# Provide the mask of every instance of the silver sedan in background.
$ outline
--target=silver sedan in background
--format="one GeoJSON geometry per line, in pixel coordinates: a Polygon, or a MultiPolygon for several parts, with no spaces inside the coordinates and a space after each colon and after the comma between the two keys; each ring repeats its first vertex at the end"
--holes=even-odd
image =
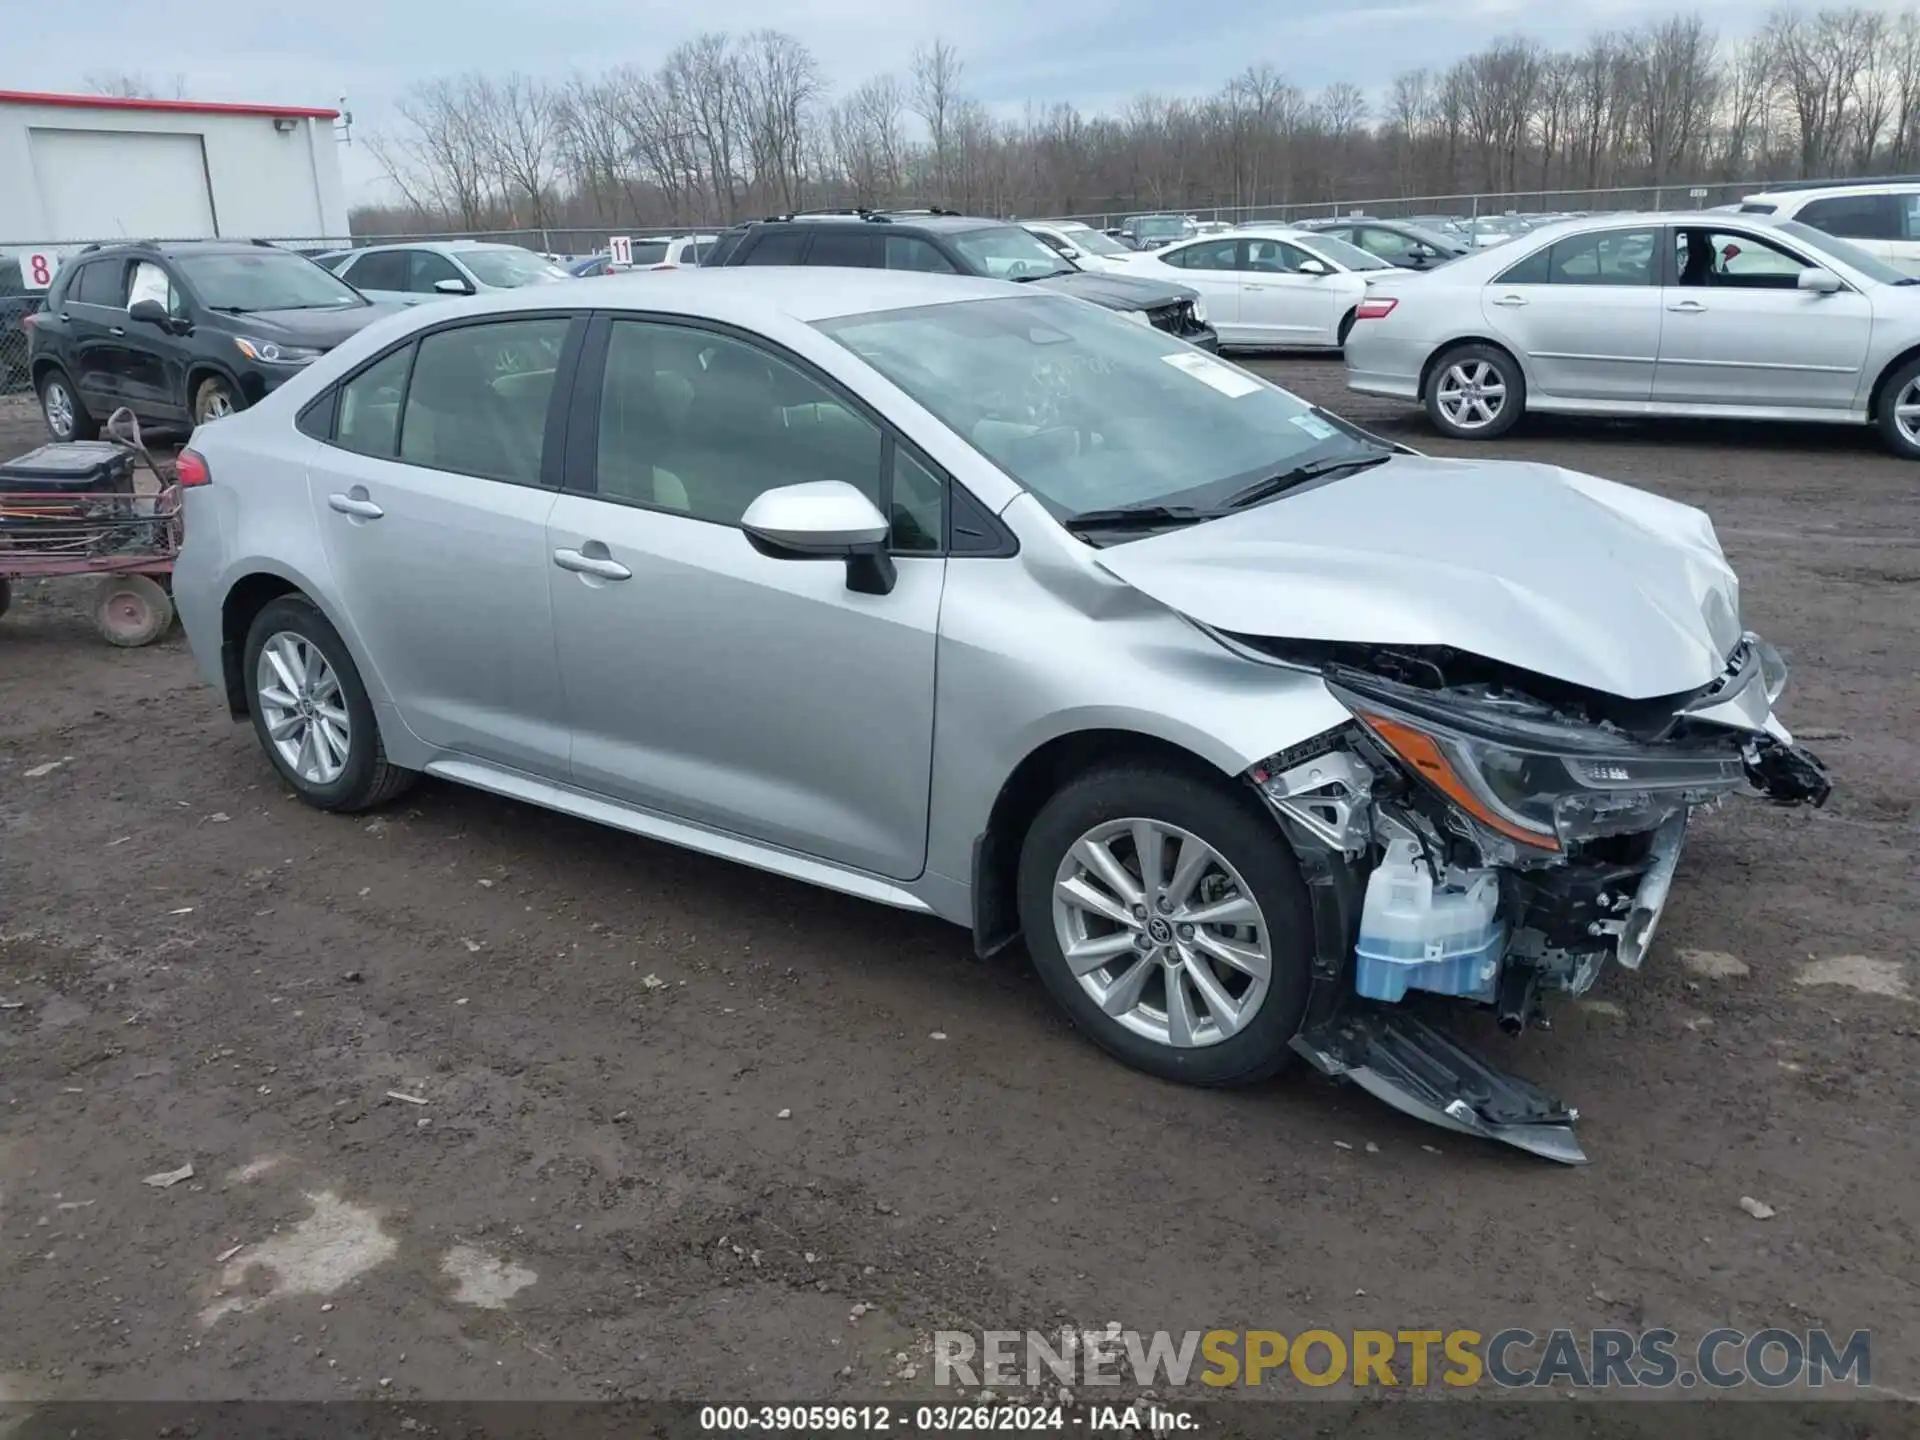
{"type": "Polygon", "coordinates": [[[1436,428],[1455,438],[1488,439],[1508,431],[1527,411],[1612,416],[1714,417],[1875,424],[1894,453],[1920,460],[1920,291],[1916,281],[1843,240],[1804,225],[1762,216],[1697,213],[1591,217],[1548,225],[1498,248],[1473,254],[1410,283],[1390,277],[1377,283],[1360,309],[1345,349],[1350,389],[1422,403],[1436,428]]]}

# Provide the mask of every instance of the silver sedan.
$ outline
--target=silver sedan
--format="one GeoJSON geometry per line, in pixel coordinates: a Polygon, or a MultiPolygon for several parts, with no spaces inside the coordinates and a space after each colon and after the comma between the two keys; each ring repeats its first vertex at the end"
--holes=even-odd
{"type": "Polygon", "coordinates": [[[1397,277],[1378,282],[1361,308],[1345,350],[1351,390],[1421,402],[1437,429],[1457,438],[1487,439],[1506,432],[1528,411],[1615,416],[1714,417],[1875,424],[1894,453],[1920,460],[1920,291],[1914,280],[1844,241],[1804,225],[1757,215],[1694,212],[1562,221],[1410,281],[1397,277]]]}

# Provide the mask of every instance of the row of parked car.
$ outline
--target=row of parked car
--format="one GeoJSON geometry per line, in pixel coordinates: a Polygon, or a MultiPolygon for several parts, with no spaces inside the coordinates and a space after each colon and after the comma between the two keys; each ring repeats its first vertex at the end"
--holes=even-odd
{"type": "Polygon", "coordinates": [[[392,309],[622,271],[766,265],[911,270],[1016,281],[1074,294],[1201,347],[1345,350],[1353,389],[1421,403],[1441,430],[1462,438],[1500,435],[1529,410],[1628,415],[1717,414],[1878,424],[1897,451],[1920,454],[1920,385],[1902,382],[1920,337],[1912,272],[1920,271],[1920,182],[1784,188],[1715,210],[1646,217],[1607,215],[1478,223],[1442,216],[1389,219],[1358,215],[1230,226],[1174,216],[1132,216],[1124,239],[1075,220],[997,221],[942,210],[805,212],[696,233],[636,237],[613,253],[562,260],[513,245],[461,240],[372,245],[305,258],[264,243],[199,242],[88,247],[64,266],[42,308],[26,315],[29,375],[56,438],[86,437],[123,404],[150,422],[199,424],[248,406],[364,324],[392,309]]]}

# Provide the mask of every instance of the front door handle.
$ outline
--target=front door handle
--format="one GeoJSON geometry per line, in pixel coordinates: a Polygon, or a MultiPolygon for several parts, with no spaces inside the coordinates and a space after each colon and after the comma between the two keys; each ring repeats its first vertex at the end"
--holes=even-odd
{"type": "Polygon", "coordinates": [[[563,569],[612,581],[623,581],[631,578],[632,572],[628,567],[608,557],[584,554],[580,549],[560,548],[553,552],[554,563],[563,569]]]}
{"type": "Polygon", "coordinates": [[[335,511],[356,519],[373,520],[380,518],[385,514],[383,508],[369,499],[336,492],[328,496],[328,505],[335,511]]]}
{"type": "Polygon", "coordinates": [[[1502,307],[1513,308],[1525,306],[1530,303],[1526,297],[1519,295],[1509,294],[1495,298],[1491,303],[1502,307]]]}
{"type": "Polygon", "coordinates": [[[1704,304],[1691,300],[1685,300],[1667,306],[1667,310],[1678,313],[1697,313],[1704,312],[1707,308],[1704,304]]]}
{"type": "Polygon", "coordinates": [[[109,334],[114,337],[119,338],[124,337],[126,333],[125,329],[121,327],[110,327],[109,334]]]}

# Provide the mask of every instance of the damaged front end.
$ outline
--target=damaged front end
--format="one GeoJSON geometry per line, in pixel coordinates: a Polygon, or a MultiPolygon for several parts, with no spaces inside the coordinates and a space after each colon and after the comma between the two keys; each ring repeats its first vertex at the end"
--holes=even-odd
{"type": "Polygon", "coordinates": [[[1658,929],[1691,814],[1741,792],[1789,805],[1824,805],[1831,787],[1819,760],[1794,744],[1771,711],[1787,677],[1778,653],[1750,633],[1734,649],[1724,674],[1697,693],[1631,702],[1438,647],[1397,649],[1218,635],[1250,658],[1316,671],[1353,715],[1353,723],[1265,761],[1247,774],[1299,854],[1313,900],[1317,949],[1308,1017],[1293,1045],[1325,1073],[1346,1076],[1407,1114],[1573,1164],[1586,1159],[1571,1130],[1578,1113],[1532,1085],[1494,1070],[1403,1007],[1414,991],[1486,1006],[1509,1035],[1546,1022],[1540,1003],[1545,993],[1586,994],[1609,960],[1638,969],[1658,929]]]}

